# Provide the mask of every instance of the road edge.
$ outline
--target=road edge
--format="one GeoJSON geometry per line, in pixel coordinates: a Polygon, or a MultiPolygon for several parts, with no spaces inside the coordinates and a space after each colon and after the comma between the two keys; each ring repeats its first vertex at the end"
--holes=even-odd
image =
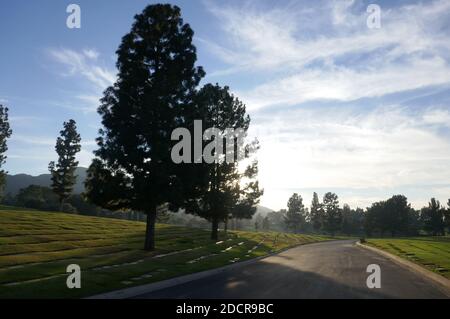
{"type": "Polygon", "coordinates": [[[363,244],[359,241],[357,241],[356,244],[358,246],[372,251],[387,258],[409,270],[417,273],[429,279],[439,286],[444,293],[450,298],[450,280],[423,267],[410,261],[380,249],[367,245],[363,244]]]}
{"type": "Polygon", "coordinates": [[[245,266],[259,261],[266,258],[279,254],[283,252],[300,246],[321,243],[329,240],[313,242],[310,243],[301,244],[285,248],[281,250],[262,256],[239,262],[229,265],[221,266],[221,267],[198,272],[168,279],[152,283],[117,290],[87,297],[84,299],[126,299],[172,287],[178,285],[201,279],[221,273],[235,268],[245,266]]]}

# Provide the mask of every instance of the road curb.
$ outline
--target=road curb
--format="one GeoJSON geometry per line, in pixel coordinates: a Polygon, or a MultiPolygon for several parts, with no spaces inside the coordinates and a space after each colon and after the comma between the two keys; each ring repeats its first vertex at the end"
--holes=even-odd
{"type": "Polygon", "coordinates": [[[319,242],[312,242],[314,243],[302,244],[286,248],[282,250],[248,260],[217,268],[181,276],[157,282],[131,287],[91,296],[85,299],[126,299],[168,288],[211,276],[236,268],[255,263],[261,260],[281,253],[287,250],[301,246],[310,244],[321,243],[319,242]]]}
{"type": "Polygon", "coordinates": [[[450,280],[425,268],[405,259],[390,253],[374,247],[368,245],[364,245],[359,241],[355,243],[358,246],[372,251],[389,259],[398,264],[431,280],[439,286],[444,293],[450,298],[450,280]]]}

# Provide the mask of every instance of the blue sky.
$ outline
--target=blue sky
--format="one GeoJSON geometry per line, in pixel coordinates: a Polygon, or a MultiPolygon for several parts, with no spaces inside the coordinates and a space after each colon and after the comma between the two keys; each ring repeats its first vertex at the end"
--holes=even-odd
{"type": "MultiPolygon", "coordinates": [[[[400,193],[405,194],[416,207],[421,207],[433,196],[446,202],[450,193],[450,1],[268,1],[233,1],[191,0],[170,2],[181,7],[184,19],[196,31],[194,40],[198,51],[198,64],[204,67],[208,75],[203,81],[229,85],[234,93],[245,102],[252,119],[251,134],[258,137],[262,147],[258,155],[260,166],[260,180],[266,191],[261,204],[276,209],[283,208],[292,192],[299,192],[308,203],[315,189],[321,195],[328,190],[338,192],[341,203],[364,207],[375,201],[400,193]],[[381,29],[367,28],[367,5],[377,3],[381,9],[381,29]]],[[[5,169],[12,173],[38,174],[47,172],[48,161],[55,159],[54,143],[63,121],[72,118],[76,120],[83,140],[82,151],[79,155],[80,165],[89,166],[100,121],[96,111],[102,91],[115,80],[115,52],[123,35],[129,31],[134,15],[152,2],[139,0],[117,1],[106,0],[84,1],[3,1],[0,5],[0,37],[1,41],[0,78],[0,103],[9,107],[13,136],[9,142],[8,158],[5,169]],[[71,2],[81,6],[81,29],[68,29],[66,8],[71,2]]]]}

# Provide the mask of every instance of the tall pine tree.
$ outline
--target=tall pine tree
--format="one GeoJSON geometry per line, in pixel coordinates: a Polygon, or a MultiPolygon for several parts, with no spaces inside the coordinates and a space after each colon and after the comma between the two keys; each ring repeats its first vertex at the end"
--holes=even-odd
{"type": "Polygon", "coordinates": [[[98,111],[102,118],[103,128],[97,141],[99,148],[95,153],[97,157],[90,166],[86,185],[86,195],[92,202],[109,209],[130,209],[143,212],[148,216],[144,249],[153,250],[155,246],[155,223],[157,207],[169,203],[173,209],[180,201],[180,194],[183,183],[171,158],[171,133],[175,128],[187,126],[185,113],[192,105],[192,100],[199,82],[204,75],[202,68],[195,67],[196,49],[192,43],[193,32],[189,25],[184,23],[179,7],[170,5],[157,4],[146,7],[141,14],[135,15],[135,20],[130,32],[124,36],[117,52],[118,57],[117,66],[119,71],[116,83],[105,91],[98,111]]]}
{"type": "Polygon", "coordinates": [[[287,205],[288,209],[285,216],[285,220],[286,228],[291,231],[297,233],[304,229],[305,225],[305,221],[307,213],[305,206],[304,206],[302,197],[295,192],[289,199],[287,205]]]}
{"type": "Polygon", "coordinates": [[[5,154],[8,149],[7,144],[7,139],[11,136],[12,132],[9,124],[8,115],[8,108],[0,104],[0,200],[2,198],[5,182],[6,173],[1,167],[5,162],[7,158],[5,154]]]}
{"type": "Polygon", "coordinates": [[[311,205],[310,216],[310,221],[314,230],[317,231],[321,230],[323,222],[323,213],[322,206],[319,201],[318,194],[314,191],[311,205]]]}
{"type": "Polygon", "coordinates": [[[63,130],[60,131],[60,137],[57,138],[55,149],[58,156],[58,160],[56,163],[53,161],[49,163],[49,170],[51,174],[51,179],[52,183],[51,186],[55,194],[59,197],[60,205],[60,210],[62,210],[64,202],[71,194],[76,181],[75,171],[78,165],[78,161],[76,161],[76,154],[80,151],[81,147],[80,143],[81,138],[77,131],[76,123],[72,118],[68,122],[64,122],[63,126],[63,130]]]}
{"type": "Polygon", "coordinates": [[[324,217],[324,229],[332,235],[334,236],[337,231],[341,229],[342,216],[342,212],[339,206],[338,196],[334,193],[329,192],[324,195],[323,201],[324,217]]]}

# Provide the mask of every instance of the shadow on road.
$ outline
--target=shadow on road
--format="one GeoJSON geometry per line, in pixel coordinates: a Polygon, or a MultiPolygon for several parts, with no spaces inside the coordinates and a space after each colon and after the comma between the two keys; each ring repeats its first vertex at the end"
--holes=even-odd
{"type": "MultiPolygon", "coordinates": [[[[336,298],[342,299],[361,298],[389,298],[389,296],[368,288],[364,289],[344,284],[313,272],[302,271],[283,265],[260,262],[250,267],[229,271],[209,277],[144,295],[136,298],[156,298],[183,299],[187,298],[198,299],[239,299],[243,298],[254,299],[287,299],[336,298]]],[[[294,259],[283,255],[281,258],[294,259]]]]}

